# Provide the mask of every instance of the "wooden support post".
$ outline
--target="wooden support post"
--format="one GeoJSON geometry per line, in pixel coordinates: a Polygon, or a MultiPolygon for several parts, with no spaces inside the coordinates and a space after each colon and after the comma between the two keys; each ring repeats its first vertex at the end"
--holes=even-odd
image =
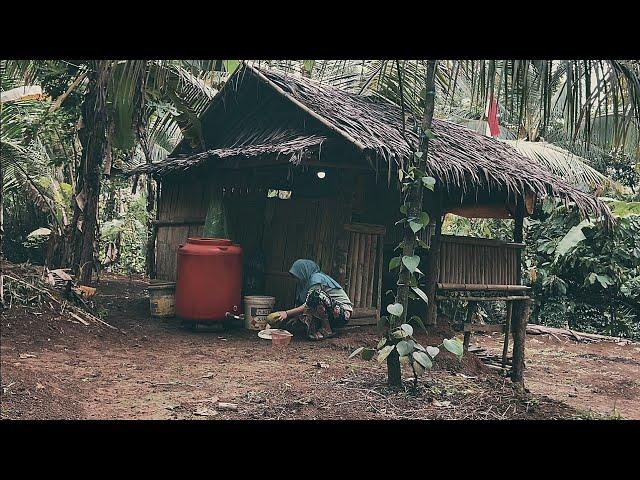
{"type": "Polygon", "coordinates": [[[507,301],[506,316],[504,344],[503,348],[502,363],[502,367],[506,368],[507,359],[509,342],[509,336],[511,327],[513,307],[513,301],[507,301]]]}
{"type": "MultiPolygon", "coordinates": [[[[524,198],[522,201],[517,203],[516,210],[514,229],[514,242],[519,243],[523,243],[523,224],[525,209],[524,198]]],[[[521,280],[522,274],[521,270],[522,268],[522,249],[519,249],[517,255],[517,263],[516,267],[517,273],[516,280],[518,284],[521,284],[521,280]]]]}
{"type": "MultiPolygon", "coordinates": [[[[161,188],[161,182],[157,181],[155,191],[155,221],[150,220],[151,226],[151,230],[147,245],[147,273],[151,279],[155,279],[157,277],[156,258],[156,242],[159,224],[158,226],[160,215],[159,215],[161,188]]],[[[152,182],[151,177],[147,181],[152,182]]]]}
{"type": "MultiPolygon", "coordinates": [[[[477,302],[473,301],[469,301],[467,308],[467,314],[465,323],[468,324],[472,322],[473,314],[475,313],[477,302]]],[[[472,331],[465,331],[464,333],[463,352],[467,352],[469,347],[471,335],[472,331]]]]}
{"type": "Polygon", "coordinates": [[[440,262],[441,233],[443,217],[439,204],[436,216],[435,230],[431,242],[428,258],[428,265],[426,293],[429,301],[427,308],[426,325],[436,325],[437,319],[436,288],[439,278],[440,262]]]}
{"type": "Polygon", "coordinates": [[[520,384],[524,387],[525,351],[526,328],[532,304],[531,300],[527,300],[522,302],[515,302],[512,307],[513,311],[512,316],[513,353],[512,368],[512,382],[520,384]]]}
{"type": "MultiPolygon", "coordinates": [[[[530,299],[522,302],[516,302],[512,307],[512,320],[511,324],[513,340],[512,377],[512,381],[524,387],[525,350],[526,336],[526,327],[531,308],[532,302],[530,299]]],[[[525,199],[523,198],[517,202],[514,229],[514,242],[523,243],[523,223],[525,211],[525,199]]],[[[518,250],[517,267],[517,283],[521,285],[522,279],[522,250],[518,250]]]]}

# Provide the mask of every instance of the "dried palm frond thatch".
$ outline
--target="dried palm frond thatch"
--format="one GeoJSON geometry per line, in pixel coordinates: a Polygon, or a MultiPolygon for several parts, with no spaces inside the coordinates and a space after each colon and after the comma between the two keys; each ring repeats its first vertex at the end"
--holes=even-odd
{"type": "MultiPolygon", "coordinates": [[[[250,157],[266,154],[288,155],[294,163],[298,163],[304,153],[317,149],[328,137],[337,137],[353,145],[375,167],[380,159],[386,162],[391,173],[391,167],[404,168],[419,143],[417,120],[409,115],[404,118],[400,107],[377,96],[364,96],[346,92],[303,77],[244,65],[230,79],[217,97],[243,94],[242,79],[249,76],[316,121],[324,133],[310,133],[302,126],[295,128],[289,121],[266,127],[263,117],[253,124],[249,116],[235,132],[236,141],[227,136],[223,145],[194,155],[171,156],[163,162],[138,168],[130,173],[151,173],[161,175],[178,170],[184,170],[214,158],[237,157],[250,157]]],[[[561,178],[522,155],[509,145],[450,122],[433,119],[432,130],[436,137],[430,143],[427,173],[435,178],[443,190],[455,190],[463,195],[480,191],[503,191],[514,198],[533,192],[540,198],[555,196],[574,203],[583,216],[604,217],[607,222],[612,221],[611,213],[606,204],[592,195],[582,192],[561,178]]]]}

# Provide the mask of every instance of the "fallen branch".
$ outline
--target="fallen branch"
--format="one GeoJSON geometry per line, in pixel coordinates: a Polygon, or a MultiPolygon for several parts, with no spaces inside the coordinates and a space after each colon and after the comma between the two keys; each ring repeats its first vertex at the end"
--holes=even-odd
{"type": "MultiPolygon", "coordinates": [[[[8,274],[4,274],[6,278],[25,286],[38,292],[46,295],[60,306],[60,313],[62,314],[67,307],[68,313],[78,320],[78,315],[87,318],[92,321],[99,323],[111,329],[126,335],[125,332],[113,326],[88,312],[78,307],[71,305],[66,302],[55,297],[48,289],[39,287],[31,283],[27,282],[8,274]]],[[[88,325],[85,321],[79,319],[83,324],[88,325]]],[[[86,301],[82,303],[86,306],[86,301]]]]}
{"type": "Polygon", "coordinates": [[[526,333],[535,335],[544,334],[549,334],[554,336],[561,335],[575,339],[577,341],[605,341],[629,344],[634,343],[633,341],[620,337],[616,337],[594,334],[580,332],[579,334],[569,329],[563,329],[533,324],[527,324],[526,333]]]}

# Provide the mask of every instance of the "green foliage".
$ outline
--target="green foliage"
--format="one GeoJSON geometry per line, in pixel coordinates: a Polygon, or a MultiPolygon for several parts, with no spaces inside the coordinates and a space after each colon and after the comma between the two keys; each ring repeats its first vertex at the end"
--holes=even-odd
{"type": "Polygon", "coordinates": [[[417,378],[425,372],[433,367],[433,361],[440,351],[439,347],[443,347],[461,359],[463,353],[461,340],[454,338],[450,339],[446,339],[438,346],[427,346],[426,348],[419,344],[413,336],[414,331],[412,326],[407,322],[387,331],[387,335],[381,338],[375,349],[368,349],[364,347],[360,347],[352,352],[349,358],[353,358],[359,355],[365,360],[370,360],[377,351],[377,359],[378,363],[384,362],[395,349],[401,365],[410,366],[414,376],[414,384],[417,383],[417,378]]]}
{"type": "Polygon", "coordinates": [[[420,262],[420,258],[417,254],[412,256],[403,256],[402,259],[402,263],[411,273],[415,273],[418,266],[420,262]]]}
{"type": "Polygon", "coordinates": [[[140,195],[131,198],[124,213],[102,223],[100,243],[100,260],[104,262],[106,258],[105,252],[110,244],[120,252],[116,263],[112,267],[114,271],[127,274],[136,273],[145,273],[145,260],[147,233],[146,226],[147,222],[146,199],[145,195],[140,195]]]}
{"type": "Polygon", "coordinates": [[[604,226],[594,222],[580,221],[576,212],[569,207],[549,202],[527,223],[526,236],[528,241],[525,265],[536,302],[532,314],[532,321],[557,326],[567,326],[583,331],[640,338],[640,261],[640,217],[632,215],[617,219],[616,223],[610,231],[605,230],[604,226]]]}

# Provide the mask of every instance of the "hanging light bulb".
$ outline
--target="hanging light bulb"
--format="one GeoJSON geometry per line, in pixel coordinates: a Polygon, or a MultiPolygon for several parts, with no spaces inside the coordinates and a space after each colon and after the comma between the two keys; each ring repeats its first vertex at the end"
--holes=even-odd
{"type": "Polygon", "coordinates": [[[317,173],[317,177],[321,179],[325,178],[326,174],[326,172],[322,171],[318,171],[317,173]]]}

